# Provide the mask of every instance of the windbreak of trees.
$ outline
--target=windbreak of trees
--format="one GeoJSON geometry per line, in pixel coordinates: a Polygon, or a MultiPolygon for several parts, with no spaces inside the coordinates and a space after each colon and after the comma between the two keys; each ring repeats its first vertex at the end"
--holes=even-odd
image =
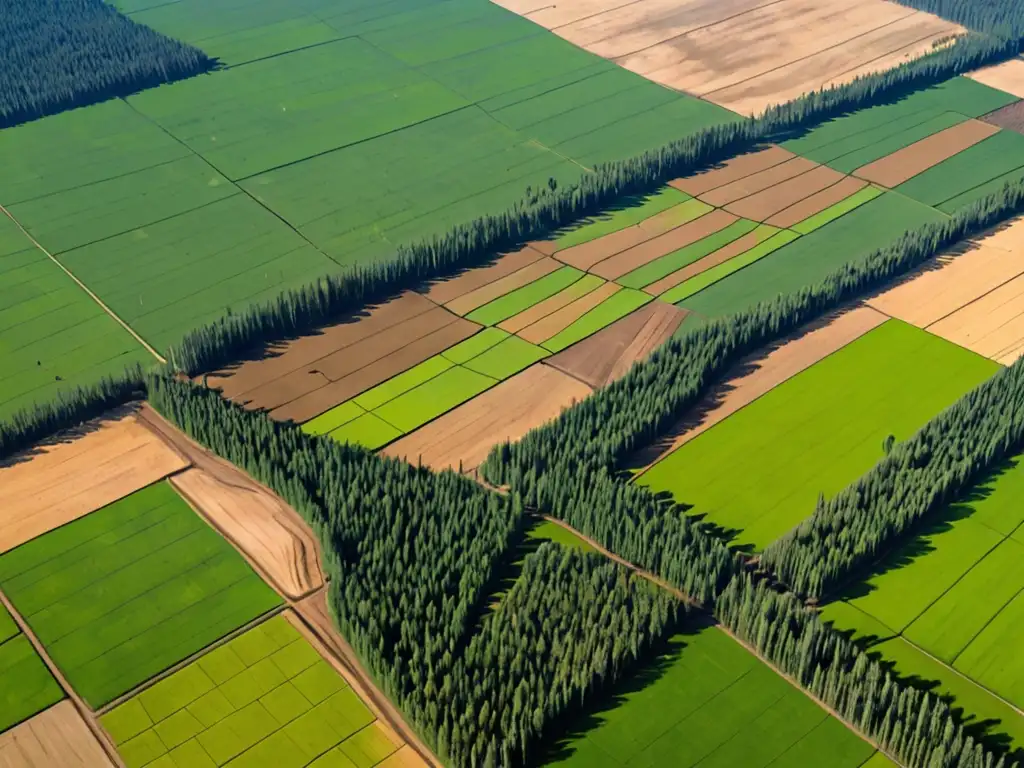
{"type": "Polygon", "coordinates": [[[213,69],[215,62],[198,49],[167,37],[133,21],[102,0],[4,0],[0,17],[0,128],[116,97],[127,95],[142,89],[189,77],[213,69]]]}
{"type": "Polygon", "coordinates": [[[1001,36],[1012,39],[1018,39],[1024,36],[1024,1],[1020,0],[897,0],[899,4],[937,15],[974,31],[1001,36]]]}
{"type": "Polygon", "coordinates": [[[926,517],[959,497],[977,478],[1020,449],[1024,441],[1024,357],[963,396],[906,441],[895,445],[886,457],[855,482],[830,500],[820,498],[814,513],[791,532],[774,542],[762,553],[761,561],[799,594],[819,598],[848,579],[853,572],[877,560],[884,551],[926,517]]]}
{"type": "Polygon", "coordinates": [[[224,317],[188,334],[166,354],[180,372],[193,376],[218,368],[253,348],[318,328],[335,318],[431,278],[447,275],[466,267],[479,265],[496,253],[527,240],[539,238],[597,212],[623,197],[650,192],[669,180],[738,154],[772,137],[941,82],[963,72],[1017,55],[1018,43],[993,36],[967,34],[948,47],[885,72],[860,77],[850,83],[816,91],[768,109],[759,117],[707,128],[626,160],[600,165],[564,189],[553,184],[532,191],[508,209],[455,227],[443,234],[400,249],[394,259],[381,263],[356,267],[342,275],[326,277],[313,284],[283,293],[269,302],[224,317]]]}
{"type": "Polygon", "coordinates": [[[763,656],[908,768],[1003,768],[1009,765],[1006,757],[999,757],[967,733],[946,703],[932,693],[900,682],[879,662],[822,621],[793,595],[776,593],[763,583],[756,584],[746,573],[734,579],[718,600],[716,614],[724,625],[763,656]]]}

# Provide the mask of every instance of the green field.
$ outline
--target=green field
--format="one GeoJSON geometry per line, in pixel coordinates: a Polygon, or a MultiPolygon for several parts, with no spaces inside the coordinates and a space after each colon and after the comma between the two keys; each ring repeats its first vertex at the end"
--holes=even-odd
{"type": "Polygon", "coordinates": [[[870,757],[874,749],[817,706],[814,702],[720,630],[712,627],[671,638],[667,649],[645,669],[625,681],[604,703],[570,726],[570,735],[555,745],[545,764],[602,768],[618,766],[687,768],[698,765],[718,768],[778,766],[836,768],[857,768],[870,757]]]}
{"type": "Polygon", "coordinates": [[[813,512],[819,492],[830,497],[868,470],[882,455],[882,442],[889,433],[902,441],[946,406],[995,372],[997,364],[904,323],[892,319],[775,388],[673,452],[636,480],[655,491],[669,491],[678,502],[692,506],[691,513],[707,515],[707,521],[723,528],[735,543],[762,549],[813,512]]]}
{"type": "Polygon", "coordinates": [[[876,198],[883,194],[883,190],[873,186],[868,186],[843,200],[810,217],[799,222],[792,227],[793,231],[803,235],[809,234],[817,230],[876,198]]]}
{"type": "Polygon", "coordinates": [[[0,557],[0,586],[75,689],[92,707],[99,707],[279,604],[281,600],[254,572],[229,543],[189,508],[167,483],[158,483],[31,541],[0,557]]]}
{"type": "Polygon", "coordinates": [[[106,313],[67,275],[28,240],[7,217],[0,214],[0,361],[0,419],[5,421],[16,412],[35,403],[51,401],[57,394],[81,385],[92,383],[105,375],[120,374],[129,363],[152,361],[151,356],[125,329],[106,313]]]}
{"type": "MultiPolygon", "coordinates": [[[[344,443],[356,443],[374,451],[404,434],[401,430],[372,413],[363,413],[327,433],[331,438],[344,443]]],[[[342,404],[340,408],[348,404],[342,404]]]]}
{"type": "Polygon", "coordinates": [[[0,604],[0,733],[32,716],[63,698],[63,691],[34,649],[26,636],[21,633],[16,623],[4,607],[0,604]]]}
{"type": "Polygon", "coordinates": [[[512,317],[540,302],[568,288],[585,276],[583,272],[570,266],[563,266],[558,270],[502,296],[467,314],[467,319],[485,326],[492,326],[512,317]]]}
{"type": "Polygon", "coordinates": [[[757,303],[817,282],[842,265],[862,259],[876,249],[889,245],[907,231],[943,218],[943,214],[916,201],[894,192],[888,192],[793,242],[686,299],[681,306],[708,317],[719,317],[747,309],[757,303]]]}
{"type": "Polygon", "coordinates": [[[497,380],[504,380],[546,357],[550,354],[547,350],[532,344],[516,336],[512,336],[505,340],[466,363],[465,367],[471,370],[497,380]]]}
{"type": "Polygon", "coordinates": [[[554,239],[558,251],[585,243],[637,224],[655,215],[673,209],[672,222],[675,226],[680,226],[712,210],[712,206],[695,199],[675,188],[666,186],[655,193],[643,196],[625,198],[609,209],[562,231],[554,239]]]}
{"type": "Polygon", "coordinates": [[[356,693],[283,616],[276,616],[213,650],[99,718],[129,768],[211,768],[222,765],[275,768],[300,768],[307,765],[344,768],[371,768],[397,749],[356,693]]]}
{"type": "Polygon", "coordinates": [[[624,288],[609,297],[553,337],[543,342],[542,346],[553,353],[560,351],[608,326],[617,320],[627,315],[651,301],[650,296],[634,289],[624,288]]]}
{"type": "Polygon", "coordinates": [[[465,368],[457,366],[447,371],[380,407],[374,413],[406,434],[496,384],[495,379],[465,368]]]}
{"type": "Polygon", "coordinates": [[[950,213],[997,189],[1010,178],[1024,175],[1024,136],[1014,131],[1003,130],[910,179],[895,188],[901,193],[950,213]]]}

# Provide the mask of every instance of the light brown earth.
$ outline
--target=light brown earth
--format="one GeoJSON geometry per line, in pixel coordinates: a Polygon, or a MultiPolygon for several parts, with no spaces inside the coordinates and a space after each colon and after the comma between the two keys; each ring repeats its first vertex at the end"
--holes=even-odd
{"type": "Polygon", "coordinates": [[[558,262],[546,256],[504,277],[500,278],[458,297],[445,305],[447,309],[456,314],[462,316],[512,291],[522,287],[555,271],[563,266],[558,262]]]}
{"type": "Polygon", "coordinates": [[[66,699],[0,735],[0,768],[113,768],[114,765],[71,701],[66,699]]]}
{"type": "Polygon", "coordinates": [[[754,194],[771,188],[785,181],[799,176],[817,168],[819,164],[811,160],[798,156],[775,166],[739,179],[700,195],[699,199],[712,205],[724,206],[754,194]]]}
{"type": "Polygon", "coordinates": [[[788,228],[820,212],[850,196],[866,186],[867,182],[851,177],[845,177],[840,182],[797,203],[783,210],[766,220],[765,223],[782,228],[788,228]]]}
{"type": "Polygon", "coordinates": [[[311,531],[284,501],[260,486],[244,483],[209,473],[205,469],[192,468],[172,478],[171,484],[220,531],[255,561],[279,591],[294,600],[323,586],[317,544],[311,531]]]}
{"type": "Polygon", "coordinates": [[[676,228],[619,253],[595,265],[590,272],[608,280],[614,280],[640,267],[723,229],[736,221],[737,216],[722,210],[714,210],[687,224],[676,228]]]}
{"type": "Polygon", "coordinates": [[[3,490],[2,513],[0,517],[0,552],[4,552],[46,532],[101,508],[186,467],[188,462],[153,436],[128,409],[122,409],[115,417],[88,423],[83,435],[60,442],[38,447],[30,453],[0,464],[0,486],[3,490]]]}
{"type": "Polygon", "coordinates": [[[709,396],[661,440],[634,456],[629,463],[632,468],[646,469],[669,453],[712,427],[780,384],[886,321],[885,315],[869,307],[859,306],[830,316],[765,351],[756,353],[737,365],[734,375],[709,396]]]}
{"type": "Polygon", "coordinates": [[[432,282],[429,286],[419,290],[425,297],[440,305],[446,304],[470,292],[513,273],[541,259],[544,254],[528,245],[517,251],[501,255],[489,266],[470,269],[466,270],[455,276],[432,282]]]}
{"type": "Polygon", "coordinates": [[[979,82],[1018,97],[1024,99],[1024,60],[1014,58],[996,65],[980,69],[966,75],[966,76],[979,82]]]}
{"type": "Polygon", "coordinates": [[[993,112],[984,115],[981,119],[986,122],[1001,128],[1012,130],[1018,133],[1024,133],[1024,101],[1017,101],[1009,105],[993,112]]]}
{"type": "Polygon", "coordinates": [[[1024,274],[1002,285],[944,318],[927,327],[927,331],[1005,365],[1010,365],[1024,353],[1024,274]]]}
{"type": "Polygon", "coordinates": [[[647,286],[643,290],[650,295],[658,296],[679,284],[752,248],[761,241],[757,232],[753,231],[723,247],[647,286]]]}
{"type": "Polygon", "coordinates": [[[516,441],[532,429],[558,416],[562,409],[588,396],[592,391],[586,384],[542,363],[538,363],[383,449],[382,453],[416,463],[421,459],[423,464],[437,470],[462,467],[464,471],[470,471],[481,464],[493,446],[506,439],[516,441]]]}
{"type": "Polygon", "coordinates": [[[378,765],[377,768],[417,768],[426,764],[423,759],[409,745],[404,745],[378,765]]]}
{"type": "Polygon", "coordinates": [[[670,185],[693,196],[697,196],[781,164],[793,159],[796,155],[776,145],[772,145],[763,149],[734,157],[702,172],[669,182],[670,185]]]}
{"type": "Polygon", "coordinates": [[[969,120],[925,138],[854,171],[855,176],[888,188],[892,188],[993,135],[1000,130],[997,126],[978,120],[969,120]]]}
{"type": "Polygon", "coordinates": [[[517,335],[527,341],[534,344],[540,344],[566,328],[589,311],[621,289],[616,283],[606,283],[597,289],[520,331],[517,335]]]}
{"type": "Polygon", "coordinates": [[[688,312],[673,305],[660,302],[653,302],[612,324],[586,339],[549,358],[544,362],[596,389],[604,386],[624,376],[633,365],[646,358],[650,353],[673,335],[686,318],[688,312]]]}
{"type": "Polygon", "coordinates": [[[844,174],[826,166],[818,166],[805,173],[729,204],[725,209],[737,216],[759,222],[763,222],[789,207],[840,182],[845,178],[844,174]]]}
{"type": "Polygon", "coordinates": [[[829,83],[848,82],[859,74],[885,69],[931,50],[934,42],[963,29],[939,18],[883,0],[695,0],[683,4],[675,0],[645,0],[639,3],[622,0],[579,0],[569,3],[552,3],[539,0],[500,0],[499,4],[551,30],[575,44],[668,87],[698,95],[743,114],[759,113],[770,104],[783,102],[829,83]]]}
{"type": "Polygon", "coordinates": [[[594,265],[620,252],[647,240],[652,235],[638,226],[631,226],[595,239],[557,252],[557,259],[564,263],[582,270],[588,270],[594,265]]]}
{"type": "Polygon", "coordinates": [[[580,295],[572,289],[576,286],[570,286],[558,293],[498,324],[499,328],[510,333],[517,333],[547,316],[567,306],[587,294],[580,295]]]}

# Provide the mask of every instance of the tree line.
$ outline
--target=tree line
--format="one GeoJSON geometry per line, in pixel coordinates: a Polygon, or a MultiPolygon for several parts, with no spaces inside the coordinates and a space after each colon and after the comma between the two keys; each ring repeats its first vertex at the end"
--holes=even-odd
{"type": "Polygon", "coordinates": [[[716,614],[720,621],[744,642],[811,693],[908,768],[1006,768],[1017,763],[997,756],[967,732],[944,700],[929,691],[904,684],[881,663],[825,623],[791,594],[780,594],[747,574],[736,576],[717,601],[716,614]]]}
{"type": "Polygon", "coordinates": [[[167,37],[133,21],[102,0],[5,0],[0,21],[0,128],[136,92],[143,89],[189,77],[211,70],[216,63],[199,49],[167,37]]]}
{"type": "Polygon", "coordinates": [[[1020,39],[1024,34],[1024,1],[1020,0],[897,0],[900,4],[933,14],[957,23],[969,29],[1010,39],[1020,39]]]}

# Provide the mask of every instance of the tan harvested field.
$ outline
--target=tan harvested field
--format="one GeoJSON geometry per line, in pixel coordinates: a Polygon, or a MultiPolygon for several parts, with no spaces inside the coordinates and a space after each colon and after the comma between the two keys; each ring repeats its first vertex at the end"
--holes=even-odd
{"type": "Polygon", "coordinates": [[[0,735],[0,768],[113,768],[113,763],[70,700],[66,699],[0,735]]]}
{"type": "Polygon", "coordinates": [[[717,206],[724,206],[764,190],[768,190],[785,181],[800,176],[820,166],[813,161],[802,157],[794,157],[780,164],[736,180],[698,196],[702,201],[717,206]]]}
{"type": "Polygon", "coordinates": [[[67,441],[38,447],[30,454],[0,463],[0,486],[3,490],[3,512],[0,516],[0,553],[9,550],[33,538],[107,505],[186,467],[188,463],[183,457],[166,446],[137,421],[135,415],[124,410],[118,417],[91,422],[87,427],[93,430],[67,441]]]}
{"type": "Polygon", "coordinates": [[[882,0],[859,3],[851,0],[698,0],[680,4],[677,0],[580,0],[568,3],[553,3],[536,0],[499,0],[499,4],[553,31],[569,41],[663,85],[697,95],[743,114],[757,113],[773,103],[780,103],[829,83],[848,82],[859,74],[884,69],[932,50],[933,42],[964,30],[937,17],[882,0]]]}
{"type": "Polygon", "coordinates": [[[646,468],[654,464],[663,456],[689,441],[777,386],[886,321],[887,316],[867,306],[859,306],[815,323],[810,329],[784,341],[767,352],[758,352],[738,365],[735,376],[718,388],[692,411],[699,415],[696,419],[691,415],[677,425],[665,438],[635,455],[629,464],[635,468],[646,468]]]}
{"type": "Polygon", "coordinates": [[[687,224],[676,228],[619,253],[595,265],[590,272],[608,280],[614,280],[634,270],[659,258],[698,241],[725,228],[737,220],[737,216],[722,210],[714,210],[687,224]]]}
{"type": "Polygon", "coordinates": [[[621,289],[616,283],[605,283],[590,293],[582,297],[565,307],[545,317],[533,324],[521,330],[517,335],[528,342],[535,344],[540,344],[566,328],[576,320],[621,289]]]}
{"type": "Polygon", "coordinates": [[[543,277],[561,268],[562,264],[546,256],[507,275],[468,292],[447,303],[446,308],[457,315],[462,316],[508,293],[543,277]]]}
{"type": "Polygon", "coordinates": [[[793,159],[796,155],[776,145],[771,145],[763,149],[734,157],[706,170],[690,176],[668,182],[674,187],[693,196],[698,196],[736,181],[779,165],[793,159]]]}
{"type": "Polygon", "coordinates": [[[1024,59],[1014,58],[996,65],[980,69],[965,76],[984,84],[1020,98],[1024,98],[1024,59]]]}
{"type": "Polygon", "coordinates": [[[825,166],[818,166],[805,173],[727,205],[726,210],[740,217],[760,222],[764,221],[807,198],[828,189],[844,179],[845,174],[825,166]]]}
{"type": "Polygon", "coordinates": [[[650,295],[658,296],[679,284],[750,249],[762,241],[756,231],[747,234],[727,245],[647,286],[643,290],[650,295]]]}
{"type": "Polygon", "coordinates": [[[576,285],[572,285],[567,288],[510,318],[498,324],[499,328],[511,333],[517,333],[522,330],[572,303],[588,294],[579,295],[573,290],[576,285]]]}
{"type": "Polygon", "coordinates": [[[558,416],[561,410],[589,395],[592,391],[586,384],[542,363],[538,363],[383,449],[384,454],[416,462],[422,458],[423,464],[437,470],[462,466],[464,471],[470,471],[481,464],[493,446],[506,439],[516,441],[532,429],[558,416]]]}
{"type": "Polygon", "coordinates": [[[428,764],[408,745],[404,745],[394,753],[378,764],[377,768],[417,768],[428,764]]]}
{"type": "Polygon", "coordinates": [[[800,201],[769,218],[764,222],[770,225],[785,228],[790,227],[818,213],[852,195],[867,185],[866,181],[850,177],[845,177],[836,184],[800,201]]]}
{"type": "Polygon", "coordinates": [[[929,326],[927,330],[932,333],[1005,365],[1010,365],[1024,353],[1024,274],[1004,284],[929,326]]]}
{"type": "Polygon", "coordinates": [[[892,188],[993,135],[1000,130],[997,126],[978,120],[969,120],[925,138],[854,171],[855,176],[888,188],[892,188]]]}
{"type": "Polygon", "coordinates": [[[1001,128],[1012,130],[1019,133],[1024,133],[1024,101],[1018,101],[993,112],[984,115],[981,119],[988,123],[995,125],[1001,128]]]}
{"type": "Polygon", "coordinates": [[[588,270],[596,264],[620,252],[645,241],[650,237],[650,233],[637,226],[631,226],[595,239],[557,252],[557,259],[564,263],[582,270],[588,270]]]}
{"type": "Polygon", "coordinates": [[[1024,273],[1024,220],[1019,220],[1001,231],[956,248],[953,252],[939,257],[904,278],[897,284],[866,300],[867,304],[886,314],[926,329],[1024,273]]]}
{"type": "Polygon", "coordinates": [[[456,276],[436,281],[420,291],[425,297],[440,305],[444,305],[464,295],[515,272],[541,259],[544,254],[528,245],[517,251],[501,255],[489,266],[466,270],[456,276]]]}
{"type": "Polygon", "coordinates": [[[311,530],[292,509],[279,498],[254,484],[241,484],[198,468],[192,468],[172,478],[171,484],[211,521],[224,535],[235,543],[269,578],[281,592],[293,600],[323,586],[317,545],[311,530]]]}
{"type": "Polygon", "coordinates": [[[634,364],[644,359],[655,349],[673,335],[686,318],[688,312],[673,305],[660,302],[653,302],[612,324],[586,339],[547,359],[545,363],[597,389],[623,377],[634,364]]]}

